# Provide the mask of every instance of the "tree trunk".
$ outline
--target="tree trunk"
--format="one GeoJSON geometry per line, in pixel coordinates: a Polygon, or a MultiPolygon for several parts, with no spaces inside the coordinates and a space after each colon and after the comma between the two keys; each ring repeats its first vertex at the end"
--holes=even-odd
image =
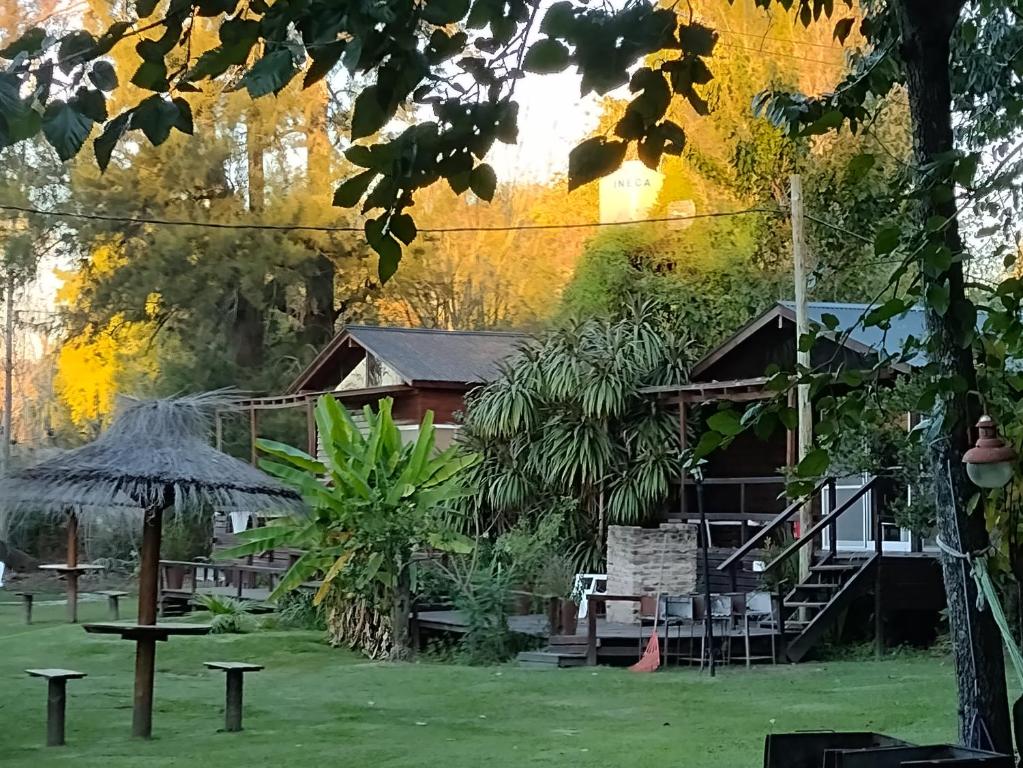
{"type": "MultiPolygon", "coordinates": [[[[965,745],[1011,753],[1012,745],[1001,638],[990,611],[977,610],[976,587],[964,560],[942,556],[957,679],[960,740],[965,745]]],[[[954,148],[951,114],[950,39],[963,5],[963,0],[898,0],[897,4],[911,113],[916,165],[923,168],[954,148]]],[[[962,456],[969,445],[970,428],[979,413],[972,398],[966,391],[940,396],[934,416],[944,438],[932,444],[931,460],[936,479],[938,532],[945,543],[966,553],[981,550],[988,544],[983,514],[968,515],[965,506],[973,490],[963,468],[962,456]]],[[[933,234],[956,255],[956,261],[945,274],[925,278],[925,286],[943,285],[948,287],[950,307],[944,316],[928,306],[927,313],[931,360],[937,364],[941,376],[960,376],[968,383],[967,390],[976,391],[976,373],[970,345],[963,346],[959,318],[970,318],[972,308],[966,298],[961,260],[963,248],[957,224],[955,200],[925,196],[920,206],[920,229],[928,218],[938,215],[951,221],[943,231],[933,234]]],[[[952,189],[948,171],[943,181],[952,189]]]]}
{"type": "MultiPolygon", "coordinates": [[[[320,81],[309,88],[306,92],[308,99],[306,109],[306,145],[307,153],[306,180],[310,196],[329,196],[331,192],[331,146],[328,133],[328,114],[329,96],[325,81],[320,81]]],[[[305,317],[303,336],[305,342],[316,349],[322,348],[333,337],[336,314],[335,303],[335,263],[321,250],[314,259],[305,282],[305,317]]]]}
{"type": "Polygon", "coordinates": [[[336,315],[334,304],[335,298],[335,279],[336,269],[332,260],[320,252],[310,265],[311,271],[305,282],[305,316],[303,328],[303,341],[318,350],[327,344],[334,334],[334,322],[336,315]]]}
{"type": "Polygon", "coordinates": [[[409,618],[411,611],[411,582],[409,569],[407,565],[400,570],[395,588],[391,615],[392,631],[391,661],[405,661],[410,659],[413,655],[409,625],[409,618]]]}

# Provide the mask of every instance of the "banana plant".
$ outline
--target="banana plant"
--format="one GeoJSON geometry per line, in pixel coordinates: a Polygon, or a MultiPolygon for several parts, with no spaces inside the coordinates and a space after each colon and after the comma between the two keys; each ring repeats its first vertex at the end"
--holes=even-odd
{"type": "Polygon", "coordinates": [[[472,549],[473,541],[458,532],[457,507],[451,503],[472,493],[472,489],[463,483],[463,471],[479,462],[479,456],[455,447],[437,453],[432,411],[426,413],[415,440],[404,444],[392,414],[392,399],[382,399],[375,409],[365,406],[363,427],[330,395],[319,398],[315,411],[321,451],[318,457],[276,441],[260,440],[261,468],[301,492],[309,513],[284,518],[240,534],[241,544],[222,553],[225,558],[241,557],[283,547],[304,550],[271,594],[271,601],[313,580],[321,581],[313,602],[319,604],[332,593],[343,599],[361,599],[378,611],[390,611],[395,655],[401,657],[407,652],[407,618],[413,585],[414,555],[425,550],[465,553],[472,549]]]}

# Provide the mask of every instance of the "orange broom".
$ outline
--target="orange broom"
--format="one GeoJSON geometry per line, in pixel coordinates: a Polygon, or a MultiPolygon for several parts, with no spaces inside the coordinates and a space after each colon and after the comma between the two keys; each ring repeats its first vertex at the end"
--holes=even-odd
{"type": "Polygon", "coordinates": [[[665,530],[662,545],[658,590],[655,605],[655,614],[652,634],[644,652],[638,661],[628,668],[631,672],[655,672],[661,667],[661,661],[658,626],[660,615],[660,598],[662,594],[664,564],[667,534],[665,530]]]}

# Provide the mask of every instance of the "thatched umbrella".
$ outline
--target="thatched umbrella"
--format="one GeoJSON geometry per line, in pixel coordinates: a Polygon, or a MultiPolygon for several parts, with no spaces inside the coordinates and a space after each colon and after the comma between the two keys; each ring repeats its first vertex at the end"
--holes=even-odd
{"type": "Polygon", "coordinates": [[[94,442],[35,465],[14,471],[0,481],[0,532],[27,517],[43,515],[64,516],[72,512],[86,525],[98,516],[120,516],[134,523],[142,522],[143,536],[139,577],[138,625],[115,628],[119,635],[137,641],[133,735],[147,737],[151,734],[153,678],[156,641],[175,633],[157,626],[157,588],[162,521],[165,515],[197,514],[204,508],[258,512],[287,513],[302,506],[299,495],[253,467],[212,448],[208,442],[215,410],[230,405],[221,393],[149,401],[131,400],[124,404],[111,426],[94,442]]]}

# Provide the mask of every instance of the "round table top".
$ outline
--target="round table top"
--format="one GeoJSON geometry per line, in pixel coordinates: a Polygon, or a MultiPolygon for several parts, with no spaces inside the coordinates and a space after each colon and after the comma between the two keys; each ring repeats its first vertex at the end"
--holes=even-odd
{"type": "Polygon", "coordinates": [[[80,564],[72,566],[65,563],[63,564],[47,564],[39,565],[37,569],[59,572],[82,572],[104,570],[105,566],[93,563],[80,564]]]}
{"type": "Polygon", "coordinates": [[[112,634],[119,635],[125,639],[165,639],[170,636],[197,636],[209,634],[212,629],[211,625],[179,623],[161,623],[150,625],[145,625],[116,622],[82,624],[83,628],[87,633],[96,634],[112,634]]]}

